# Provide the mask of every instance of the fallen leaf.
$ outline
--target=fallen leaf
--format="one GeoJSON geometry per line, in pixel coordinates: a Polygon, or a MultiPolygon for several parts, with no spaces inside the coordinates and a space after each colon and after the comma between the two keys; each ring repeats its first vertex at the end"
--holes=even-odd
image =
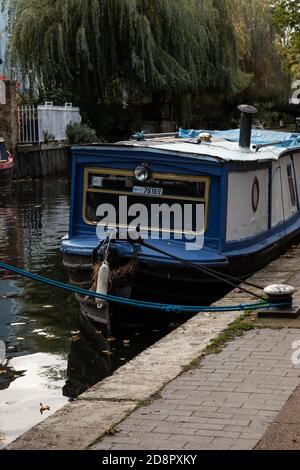
{"type": "Polygon", "coordinates": [[[41,402],[40,404],[40,413],[43,414],[43,412],[48,411],[50,411],[50,407],[47,405],[43,405],[41,402]]]}
{"type": "Polygon", "coordinates": [[[108,435],[112,436],[115,435],[115,434],[120,432],[120,429],[111,427],[111,428],[104,432],[106,433],[103,434],[108,435]]]}

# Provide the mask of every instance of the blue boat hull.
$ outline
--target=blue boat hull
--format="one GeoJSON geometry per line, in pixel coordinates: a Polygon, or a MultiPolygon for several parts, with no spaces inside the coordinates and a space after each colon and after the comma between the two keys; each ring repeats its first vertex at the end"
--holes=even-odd
{"type": "MultiPolygon", "coordinates": [[[[186,305],[209,305],[230,291],[233,287],[219,280],[204,274],[195,269],[177,265],[148,263],[142,262],[139,266],[132,286],[131,298],[139,300],[186,305]]],[[[300,234],[300,228],[286,237],[254,254],[234,256],[228,258],[227,264],[212,263],[208,265],[219,273],[229,274],[243,280],[246,279],[278,257],[294,242],[300,234]]],[[[82,313],[105,326],[111,327],[114,323],[118,325],[143,324],[149,323],[154,324],[186,319],[187,315],[162,314],[161,312],[143,311],[136,309],[128,309],[115,304],[111,304],[109,316],[100,314],[93,299],[86,302],[78,295],[77,299],[81,305],[82,313]]],[[[64,254],[64,265],[69,269],[70,283],[86,288],[90,288],[92,275],[93,265],[91,257],[64,254]]]]}

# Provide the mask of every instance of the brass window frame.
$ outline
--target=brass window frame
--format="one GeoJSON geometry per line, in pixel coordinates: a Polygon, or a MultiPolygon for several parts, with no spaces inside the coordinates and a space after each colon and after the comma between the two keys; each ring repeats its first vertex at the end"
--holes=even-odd
{"type": "MultiPolygon", "coordinates": [[[[205,193],[204,198],[197,198],[185,196],[181,197],[173,195],[169,196],[163,195],[159,196],[153,195],[144,195],[134,194],[138,197],[144,197],[160,199],[171,199],[178,200],[204,203],[205,207],[205,232],[207,231],[208,223],[209,201],[211,182],[211,177],[205,176],[180,175],[171,173],[153,172],[151,175],[152,179],[185,181],[203,183],[205,184],[205,193]]],[[[98,222],[89,220],[86,216],[87,202],[87,193],[89,192],[93,193],[114,194],[121,196],[126,195],[127,196],[132,194],[131,192],[91,188],[88,187],[89,177],[90,173],[96,174],[134,177],[134,170],[120,170],[95,167],[86,167],[84,171],[83,202],[82,207],[82,220],[88,225],[93,226],[97,226],[98,222]]],[[[172,230],[172,233],[177,233],[184,234],[184,232],[172,230]]],[[[126,229],[128,227],[118,224],[118,227],[126,229]]],[[[166,230],[157,228],[157,231],[165,232],[166,230]]],[[[152,230],[148,227],[140,229],[144,230],[152,230]]]]}

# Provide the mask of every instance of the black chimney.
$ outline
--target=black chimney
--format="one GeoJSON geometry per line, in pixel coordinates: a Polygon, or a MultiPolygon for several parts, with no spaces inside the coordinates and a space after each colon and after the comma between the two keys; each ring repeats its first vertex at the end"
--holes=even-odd
{"type": "Polygon", "coordinates": [[[248,105],[241,105],[237,107],[241,112],[240,136],[239,144],[241,148],[248,149],[250,148],[251,142],[252,126],[252,122],[253,114],[257,114],[257,110],[255,107],[248,105]]]}

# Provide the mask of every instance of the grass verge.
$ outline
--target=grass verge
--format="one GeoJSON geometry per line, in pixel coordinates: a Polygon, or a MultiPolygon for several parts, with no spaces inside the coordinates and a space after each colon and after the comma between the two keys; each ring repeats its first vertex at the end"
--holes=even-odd
{"type": "Polygon", "coordinates": [[[245,332],[253,329],[256,327],[249,321],[246,320],[251,316],[251,312],[246,312],[239,317],[232,323],[222,332],[220,333],[218,337],[211,341],[209,345],[205,349],[198,358],[194,359],[191,363],[181,370],[186,371],[193,369],[198,366],[201,361],[205,356],[213,354],[218,354],[223,350],[227,343],[231,341],[237,337],[241,337],[245,332]]]}

